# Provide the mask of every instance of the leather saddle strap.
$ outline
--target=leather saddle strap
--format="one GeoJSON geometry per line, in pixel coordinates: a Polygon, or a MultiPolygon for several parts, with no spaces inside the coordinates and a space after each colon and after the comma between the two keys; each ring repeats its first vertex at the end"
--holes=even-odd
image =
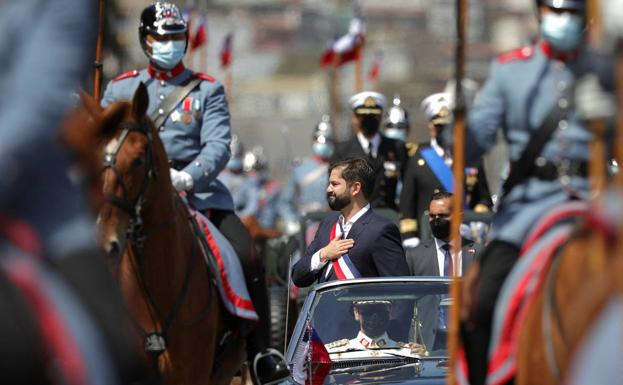
{"type": "Polygon", "coordinates": [[[177,88],[166,97],[155,109],[151,116],[155,126],[158,130],[162,126],[169,115],[175,108],[202,80],[201,78],[193,77],[183,86],[177,88]],[[162,114],[158,112],[162,110],[162,114]]]}

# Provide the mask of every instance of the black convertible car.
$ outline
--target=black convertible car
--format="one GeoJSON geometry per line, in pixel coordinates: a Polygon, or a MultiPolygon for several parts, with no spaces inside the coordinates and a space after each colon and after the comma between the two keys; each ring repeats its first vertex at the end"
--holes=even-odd
{"type": "Polygon", "coordinates": [[[291,377],[284,383],[289,385],[378,384],[398,383],[405,384],[445,384],[448,364],[446,345],[448,314],[451,301],[449,297],[450,280],[439,277],[387,277],[328,282],[317,286],[309,293],[305,301],[286,352],[286,358],[291,370],[291,377]]]}

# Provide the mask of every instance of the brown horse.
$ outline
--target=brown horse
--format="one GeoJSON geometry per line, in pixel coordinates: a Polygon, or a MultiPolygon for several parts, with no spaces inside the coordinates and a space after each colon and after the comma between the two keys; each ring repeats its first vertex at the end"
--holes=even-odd
{"type": "Polygon", "coordinates": [[[595,206],[578,226],[569,242],[558,250],[541,286],[529,307],[521,325],[519,341],[516,384],[560,384],[565,378],[572,357],[584,335],[609,299],[611,294],[619,288],[620,275],[623,267],[623,259],[618,257],[623,255],[623,243],[618,230],[619,224],[606,221],[595,206]],[[599,257],[606,257],[602,262],[599,257]]]}
{"type": "Polygon", "coordinates": [[[83,94],[84,109],[73,117],[73,123],[89,115],[90,123],[77,130],[77,124],[70,124],[64,133],[65,140],[78,156],[80,162],[93,176],[103,172],[100,177],[90,179],[91,185],[98,185],[103,195],[90,188],[90,195],[95,206],[100,206],[98,222],[104,248],[109,256],[114,275],[117,279],[131,316],[144,339],[145,349],[166,384],[228,384],[245,361],[245,342],[222,303],[204,259],[204,251],[188,210],[171,185],[167,155],[155,127],[146,114],[148,97],[145,87],[141,83],[131,102],[118,102],[103,110],[95,100],[83,94]]]}

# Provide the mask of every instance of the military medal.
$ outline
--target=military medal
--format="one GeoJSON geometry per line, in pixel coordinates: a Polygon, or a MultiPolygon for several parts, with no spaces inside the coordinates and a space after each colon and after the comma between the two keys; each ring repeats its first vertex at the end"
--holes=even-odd
{"type": "Polygon", "coordinates": [[[191,97],[186,97],[182,103],[182,109],[183,111],[180,118],[182,122],[186,124],[190,124],[192,121],[192,111],[193,103],[194,99],[191,97]]]}
{"type": "Polygon", "coordinates": [[[172,121],[175,122],[180,121],[181,119],[181,114],[178,110],[174,110],[170,115],[172,121]]]}

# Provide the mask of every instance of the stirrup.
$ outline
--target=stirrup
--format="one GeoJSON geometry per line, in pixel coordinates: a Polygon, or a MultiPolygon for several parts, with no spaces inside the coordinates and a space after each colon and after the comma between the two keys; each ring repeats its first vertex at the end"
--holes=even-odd
{"type": "Polygon", "coordinates": [[[262,385],[273,385],[278,384],[282,382],[287,378],[281,378],[270,381],[265,383],[261,383],[257,371],[257,366],[259,361],[264,358],[270,356],[274,356],[278,358],[285,366],[285,358],[281,352],[273,348],[268,348],[263,352],[258,352],[255,356],[253,360],[252,370],[252,374],[258,383],[262,385]]]}

